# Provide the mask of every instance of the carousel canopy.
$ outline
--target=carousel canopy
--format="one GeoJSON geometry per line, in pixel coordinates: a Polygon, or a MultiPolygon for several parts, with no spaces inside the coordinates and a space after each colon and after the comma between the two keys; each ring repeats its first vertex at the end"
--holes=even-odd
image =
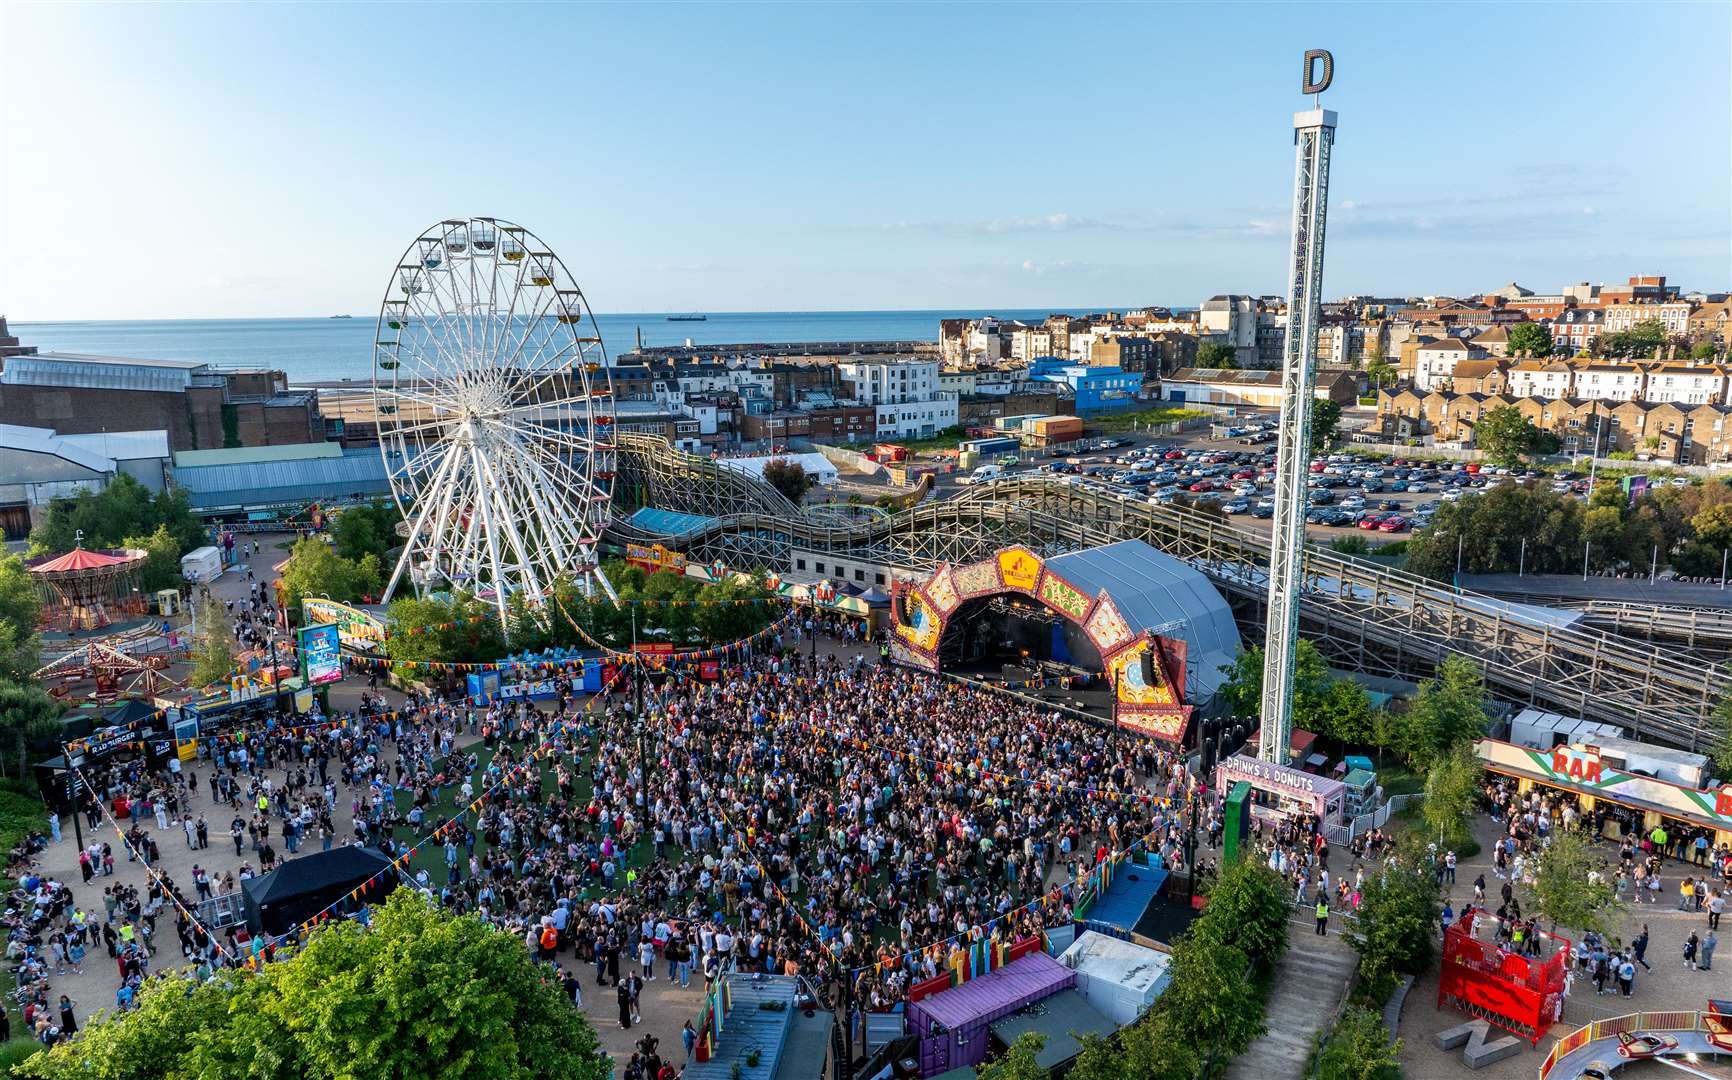
{"type": "Polygon", "coordinates": [[[86,571],[126,565],[145,557],[142,551],[127,549],[115,554],[77,548],[68,553],[28,567],[30,573],[43,574],[86,571]]]}

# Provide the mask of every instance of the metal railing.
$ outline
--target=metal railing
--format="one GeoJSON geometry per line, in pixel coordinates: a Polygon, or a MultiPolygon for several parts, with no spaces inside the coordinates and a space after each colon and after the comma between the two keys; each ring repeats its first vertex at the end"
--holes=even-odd
{"type": "MultiPolygon", "coordinates": [[[[655,478],[645,485],[669,500],[648,502],[714,518],[703,526],[669,538],[616,523],[611,532],[619,540],[672,542],[690,558],[740,565],[787,566],[794,548],[890,566],[925,569],[981,559],[1003,546],[1022,545],[1044,555],[1137,538],[1207,574],[1239,610],[1241,624],[1255,637],[1267,594],[1269,537],[1185,507],[1156,505],[1053,477],[1023,476],[972,487],[956,497],[922,504],[875,522],[838,525],[771,506],[791,506],[766,486],[735,476],[724,478],[685,462],[661,439],[620,440],[621,471],[655,478]]],[[[1304,554],[1300,612],[1305,631],[1327,654],[1349,659],[1361,668],[1405,675],[1430,669],[1450,655],[1470,657],[1482,667],[1488,682],[1506,698],[1630,729],[1634,735],[1696,750],[1707,737],[1711,708],[1732,684],[1714,665],[1687,662],[1605,631],[1540,621],[1510,603],[1310,546],[1304,554]]]]}
{"type": "Polygon", "coordinates": [[[1658,1011],[1632,1013],[1596,1021],[1575,1030],[1558,1039],[1539,1068],[1538,1073],[1540,1080],[1547,1080],[1548,1075],[1564,1057],[1590,1043],[1614,1037],[1622,1032],[1648,1031],[1669,1032],[1687,1031],[1694,1032],[1705,1032],[1709,1030],[1703,1019],[1708,1014],[1694,1011],[1658,1011]]]}

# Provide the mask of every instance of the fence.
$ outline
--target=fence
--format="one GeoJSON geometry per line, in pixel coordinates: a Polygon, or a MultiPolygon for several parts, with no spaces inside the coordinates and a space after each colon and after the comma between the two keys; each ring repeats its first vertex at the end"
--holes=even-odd
{"type": "Polygon", "coordinates": [[[245,922],[243,899],[243,892],[238,890],[234,892],[215,896],[198,902],[195,907],[199,921],[211,929],[220,929],[245,922]]]}
{"type": "Polygon", "coordinates": [[[1325,835],[1333,843],[1347,843],[1362,832],[1381,827],[1394,815],[1419,802],[1423,797],[1422,792],[1393,796],[1375,810],[1355,817],[1344,826],[1325,826],[1325,835]]]}
{"type": "Polygon", "coordinates": [[[1705,1032],[1710,1030],[1704,1020],[1705,1013],[1691,1011],[1666,1011],[1633,1013],[1593,1022],[1562,1037],[1554,1044],[1539,1069],[1539,1080],[1547,1080],[1548,1074],[1566,1056],[1589,1043],[1614,1037],[1622,1032],[1649,1031],[1672,1032],[1676,1031],[1705,1032]]]}

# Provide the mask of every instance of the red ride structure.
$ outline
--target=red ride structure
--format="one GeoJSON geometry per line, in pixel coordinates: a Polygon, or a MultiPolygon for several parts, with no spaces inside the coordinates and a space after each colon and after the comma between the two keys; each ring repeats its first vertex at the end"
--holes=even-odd
{"type": "Polygon", "coordinates": [[[1452,1007],[1535,1043],[1561,1017],[1571,941],[1558,935],[1542,934],[1542,957],[1526,957],[1475,936],[1476,925],[1485,912],[1470,909],[1450,927],[1445,937],[1437,1005],[1452,1007]]]}
{"type": "Polygon", "coordinates": [[[104,628],[120,617],[140,617],[147,612],[147,601],[135,585],[148,553],[141,549],[86,550],[80,546],[63,555],[29,560],[25,565],[42,600],[44,623],[52,628],[76,632],[104,628]]]}

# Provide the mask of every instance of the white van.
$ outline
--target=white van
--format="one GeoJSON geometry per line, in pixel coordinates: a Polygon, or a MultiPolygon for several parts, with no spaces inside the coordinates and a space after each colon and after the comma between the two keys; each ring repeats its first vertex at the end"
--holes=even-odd
{"type": "Polygon", "coordinates": [[[996,464],[986,464],[976,467],[970,475],[958,482],[972,485],[986,483],[996,479],[1003,475],[1003,468],[996,464]]]}

